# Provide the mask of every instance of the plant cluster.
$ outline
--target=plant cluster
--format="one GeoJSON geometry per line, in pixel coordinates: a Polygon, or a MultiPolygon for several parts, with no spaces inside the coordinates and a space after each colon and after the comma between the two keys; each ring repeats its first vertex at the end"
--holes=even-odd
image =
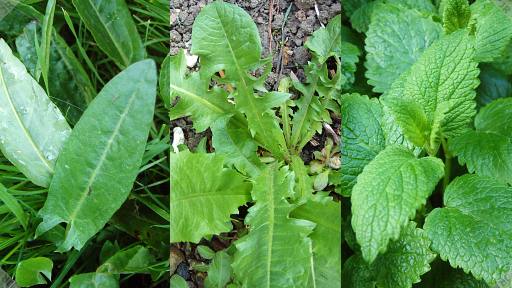
{"type": "MultiPolygon", "coordinates": [[[[305,68],[306,79],[304,83],[292,75],[281,80],[278,91],[268,91],[264,84],[271,67],[271,59],[261,59],[261,45],[257,27],[247,12],[233,4],[217,1],[204,7],[193,23],[191,53],[199,57],[199,69],[187,69],[185,51],[169,57],[165,62],[169,67],[170,120],[189,116],[197,132],[211,130],[211,148],[206,143],[192,152],[184,146],[179,153],[170,154],[170,242],[193,245],[206,262],[193,268],[207,273],[204,287],[341,287],[341,234],[340,203],[337,199],[341,190],[339,168],[339,145],[333,136],[321,151],[314,151],[315,160],[305,164],[300,155],[316,133],[322,133],[324,124],[340,118],[340,90],[348,84],[347,76],[342,73],[341,16],[334,17],[325,27],[315,31],[305,44],[312,54],[312,59],[305,68]],[[227,247],[211,249],[209,241],[214,238],[221,239],[227,247]]],[[[186,281],[177,274],[170,279],[172,287],[187,287],[186,281]]]]}
{"type": "Polygon", "coordinates": [[[10,1],[3,1],[0,24],[0,219],[0,286],[10,286],[6,272],[23,288],[45,283],[49,287],[69,287],[76,288],[95,287],[114,288],[125,282],[138,287],[163,287],[168,285],[168,223],[169,217],[167,192],[169,135],[163,101],[157,98],[157,70],[168,52],[168,2],[164,0],[155,1],[137,0],[94,1],[90,0],[56,1],[10,1]]]}
{"type": "Polygon", "coordinates": [[[467,0],[444,0],[432,2],[428,0],[401,1],[389,0],[363,1],[345,0],[342,18],[342,61],[348,85],[344,86],[341,101],[342,112],[341,183],[343,226],[343,259],[342,284],[346,287],[512,287],[512,129],[512,62],[512,7],[508,1],[477,0],[470,4],[467,0]]]}

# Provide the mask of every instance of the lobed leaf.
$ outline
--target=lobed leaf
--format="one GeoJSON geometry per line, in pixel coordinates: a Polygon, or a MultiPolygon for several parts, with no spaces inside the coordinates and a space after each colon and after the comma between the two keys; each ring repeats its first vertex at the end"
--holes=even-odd
{"type": "Polygon", "coordinates": [[[40,284],[47,284],[45,277],[51,280],[53,264],[52,260],[48,258],[44,257],[34,257],[21,261],[17,266],[15,279],[17,284],[23,287],[28,287],[40,284]]]}
{"type": "Polygon", "coordinates": [[[44,220],[37,228],[38,236],[62,222],[68,223],[64,242],[60,245],[59,250],[66,251],[74,247],[79,250],[95,234],[103,227],[128,196],[139,170],[153,116],[156,92],[156,68],[153,60],[145,60],[133,64],[109,81],[90,105],[74,128],[58,159],[55,172],[44,207],[38,213],[44,220]]]}

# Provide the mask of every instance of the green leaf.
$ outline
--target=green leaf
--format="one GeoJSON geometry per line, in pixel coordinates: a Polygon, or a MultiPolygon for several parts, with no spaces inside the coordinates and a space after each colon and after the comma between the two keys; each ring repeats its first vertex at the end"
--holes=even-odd
{"type": "Polygon", "coordinates": [[[304,204],[293,210],[290,216],[294,218],[307,220],[316,224],[312,234],[310,236],[312,243],[311,272],[308,287],[314,287],[337,288],[341,286],[341,245],[342,241],[341,237],[342,233],[341,228],[341,206],[339,202],[335,202],[324,193],[318,193],[304,204]]]}
{"type": "Polygon", "coordinates": [[[17,266],[15,280],[16,278],[16,283],[22,287],[28,287],[39,284],[47,284],[45,277],[50,280],[51,280],[53,264],[52,260],[48,258],[44,257],[35,257],[25,260],[21,261],[17,266]]]}
{"type": "Polygon", "coordinates": [[[29,179],[36,185],[48,187],[54,170],[55,161],[63,145],[71,131],[63,116],[36,81],[30,76],[23,65],[14,55],[3,39],[0,39],[0,146],[3,155],[21,171],[29,179]]]}
{"type": "Polygon", "coordinates": [[[372,264],[368,265],[360,254],[353,255],[345,263],[342,276],[348,288],[372,287],[387,288],[411,288],[412,284],[420,282],[420,276],[424,274],[430,270],[429,263],[435,259],[436,255],[429,249],[430,241],[423,230],[416,227],[416,223],[412,222],[408,222],[402,230],[398,239],[394,241],[390,242],[387,252],[378,256],[372,264]]]}
{"type": "MultiPolygon", "coordinates": [[[[200,57],[202,75],[211,75],[222,70],[225,76],[222,80],[232,83],[236,86],[235,101],[236,108],[246,115],[249,128],[252,134],[264,148],[273,153],[275,157],[284,158],[288,152],[283,133],[271,108],[279,105],[272,96],[276,95],[257,95],[253,89],[257,81],[249,75],[250,71],[260,66],[261,45],[258,30],[250,15],[241,8],[233,4],[218,1],[208,5],[201,10],[193,25],[191,53],[200,57]]],[[[210,83],[208,78],[206,83],[210,83]]]]}
{"type": "Polygon", "coordinates": [[[313,182],[311,178],[308,173],[309,173],[309,167],[306,166],[301,158],[297,155],[291,155],[290,169],[294,172],[295,176],[295,199],[297,199],[299,203],[308,199],[312,196],[314,191],[313,186],[313,182]]]}
{"type": "Polygon", "coordinates": [[[106,2],[95,0],[72,0],[73,3],[81,19],[90,31],[99,47],[122,69],[140,60],[144,59],[146,53],[134,22],[125,0],[115,0],[106,2]]]}
{"type": "Polygon", "coordinates": [[[370,85],[374,86],[373,91],[378,92],[384,92],[389,89],[390,85],[420,57],[425,49],[432,45],[433,42],[438,39],[441,32],[441,26],[430,18],[423,15],[415,10],[392,5],[379,5],[372,14],[372,21],[369,28],[365,42],[365,48],[367,52],[365,66],[367,70],[365,74],[370,85]]]}
{"type": "Polygon", "coordinates": [[[341,57],[341,15],[337,15],[330,20],[326,27],[321,28],[317,30],[309,37],[304,45],[315,54],[320,63],[325,63],[329,57],[334,56],[341,57]]]}
{"type": "Polygon", "coordinates": [[[178,154],[171,154],[170,165],[171,176],[170,183],[172,187],[170,197],[170,242],[192,242],[197,243],[205,236],[231,231],[230,214],[238,213],[238,207],[244,204],[250,200],[250,184],[244,181],[243,177],[232,169],[224,168],[225,161],[223,156],[212,154],[194,154],[187,151],[183,151],[178,154]]]}
{"type": "Polygon", "coordinates": [[[475,46],[476,50],[475,59],[480,62],[490,62],[502,55],[512,38],[512,18],[508,17],[503,10],[491,1],[489,0],[478,0],[473,4],[471,5],[472,21],[476,23],[475,39],[476,37],[475,46]]]}
{"type": "MultiPolygon", "coordinates": [[[[43,79],[45,83],[47,93],[51,95],[49,89],[49,79],[48,75],[50,62],[50,50],[52,38],[53,26],[54,15],[56,3],[56,0],[49,0],[47,2],[45,14],[43,19],[42,28],[42,34],[41,45],[37,49],[38,58],[38,62],[43,79]]],[[[39,80],[39,75],[36,75],[34,79],[39,80]]]]}
{"type": "Polygon", "coordinates": [[[512,216],[512,188],[506,184],[502,184],[489,177],[468,174],[457,178],[451,182],[445,191],[443,197],[445,207],[434,209],[426,218],[424,228],[432,242],[432,249],[440,254],[442,260],[449,260],[452,267],[462,267],[465,271],[469,271],[478,279],[483,278],[488,284],[493,285],[500,281],[509,277],[512,270],[512,226],[510,220],[512,216]]]}
{"type": "Polygon", "coordinates": [[[342,138],[341,159],[342,163],[341,168],[341,193],[344,195],[350,195],[352,188],[356,182],[356,178],[363,170],[363,169],[386,145],[385,135],[381,123],[383,115],[382,107],[376,99],[370,99],[366,96],[362,96],[358,94],[344,94],[341,99],[342,138]]]}
{"type": "MultiPolygon", "coordinates": [[[[52,38],[50,54],[49,81],[49,88],[51,92],[51,98],[64,114],[67,120],[73,125],[78,121],[87,105],[96,95],[95,89],[85,71],[80,63],[66,43],[59,35],[55,34],[52,38]]],[[[35,77],[37,68],[38,57],[35,47],[36,34],[40,39],[40,29],[36,22],[31,22],[25,28],[22,34],[16,38],[16,44],[17,50],[23,62],[32,75],[35,77]]]]}
{"type": "Polygon", "coordinates": [[[113,274],[134,273],[149,272],[148,267],[155,261],[153,257],[150,253],[148,249],[142,246],[138,245],[128,249],[120,251],[115,254],[111,257],[97,269],[97,272],[104,273],[113,274]]]}
{"type": "Polygon", "coordinates": [[[341,61],[342,65],[341,69],[342,73],[342,89],[349,89],[355,81],[355,73],[357,69],[356,65],[359,61],[360,52],[358,47],[350,43],[346,42],[342,42],[341,47],[341,61]]]}
{"type": "Polygon", "coordinates": [[[295,208],[285,199],[293,196],[293,189],[294,183],[293,174],[288,171],[286,166],[278,170],[277,164],[272,164],[263,171],[254,181],[252,196],[256,204],[250,208],[244,223],[249,226],[249,233],[235,242],[237,250],[234,257],[233,270],[236,277],[241,283],[243,287],[305,287],[308,277],[308,269],[311,257],[310,245],[311,241],[307,236],[313,230],[314,224],[308,221],[289,218],[289,213],[295,208]]]}
{"type": "Polygon", "coordinates": [[[223,119],[217,120],[211,128],[212,134],[212,144],[216,152],[226,156],[226,164],[233,165],[238,170],[254,177],[258,175],[263,167],[257,153],[258,146],[246,128],[236,126],[234,123],[235,119],[223,119]]]}
{"type": "Polygon", "coordinates": [[[357,241],[361,246],[362,256],[367,262],[372,263],[378,254],[386,251],[389,240],[398,238],[401,228],[407,224],[408,220],[414,217],[417,209],[424,205],[428,197],[444,174],[444,165],[440,159],[432,157],[426,157],[418,159],[409,151],[399,146],[389,146],[382,151],[367,165],[359,176],[352,192],[352,226],[356,234],[357,241]]]}
{"type": "Polygon", "coordinates": [[[449,34],[460,29],[465,29],[468,25],[471,15],[471,13],[469,5],[468,0],[443,0],[441,5],[444,9],[442,14],[443,18],[443,26],[445,33],[449,34]]]}
{"type": "Polygon", "coordinates": [[[177,288],[187,288],[189,287],[186,281],[180,276],[176,274],[172,276],[170,282],[170,287],[177,288]]]}
{"type": "Polygon", "coordinates": [[[512,96],[512,78],[506,75],[502,72],[492,66],[486,65],[480,65],[481,72],[480,75],[480,84],[477,90],[477,96],[476,100],[478,105],[482,107],[496,99],[508,97],[512,96]]]}
{"type": "Polygon", "coordinates": [[[209,89],[210,80],[201,78],[198,72],[193,73],[187,77],[186,72],[185,52],[181,49],[177,56],[171,56],[169,61],[170,69],[170,97],[171,102],[178,95],[180,98],[176,105],[170,109],[170,119],[172,120],[186,116],[190,116],[193,121],[194,128],[199,132],[201,132],[212,126],[217,120],[228,117],[235,113],[234,106],[228,102],[226,91],[217,87],[209,89]]]}
{"type": "Polygon", "coordinates": [[[475,118],[475,130],[470,131],[458,137],[449,140],[449,148],[458,158],[461,165],[466,164],[469,172],[492,177],[499,180],[512,184],[512,98],[507,98],[494,101],[483,108],[475,118]]]}
{"type": "Polygon", "coordinates": [[[9,192],[7,188],[0,183],[0,202],[3,202],[6,207],[13,213],[19,222],[24,228],[26,231],[28,223],[28,219],[27,215],[24,211],[17,199],[12,195],[9,192]]]}
{"type": "Polygon", "coordinates": [[[476,112],[475,107],[475,88],[479,85],[477,63],[472,60],[474,56],[473,40],[462,30],[443,37],[426,50],[415,64],[401,77],[396,82],[385,97],[407,98],[421,106],[431,124],[436,116],[443,115],[442,120],[443,124],[440,128],[444,136],[448,138],[459,135],[468,130],[472,118],[476,112]]]}
{"type": "Polygon", "coordinates": [[[62,222],[67,223],[66,238],[58,250],[66,251],[74,247],[79,250],[88,240],[101,229],[126,199],[135,181],[145,148],[147,139],[152,121],[156,94],[156,68],[153,60],[145,60],[132,65],[113,78],[107,84],[93,101],[73,130],[58,159],[55,172],[44,207],[38,213],[44,219],[37,229],[38,236],[62,222]]]}
{"type": "MultiPolygon", "coordinates": [[[[159,77],[159,94],[163,101],[166,108],[170,108],[171,102],[170,82],[171,64],[171,57],[169,54],[164,60],[161,65],[161,69],[159,77]]],[[[172,59],[178,59],[184,56],[182,51],[179,52],[178,57],[172,59]]],[[[183,63],[186,72],[186,62],[180,61],[178,60],[179,63],[183,63]]],[[[183,71],[182,69],[177,71],[183,71]]]]}
{"type": "Polygon", "coordinates": [[[215,255],[210,265],[208,270],[208,274],[205,280],[204,284],[206,288],[224,288],[231,279],[232,275],[232,269],[231,264],[232,260],[230,255],[229,255],[224,251],[218,251],[215,255]]]}
{"type": "Polygon", "coordinates": [[[118,288],[119,286],[119,281],[113,275],[104,273],[86,273],[84,274],[79,274],[72,276],[69,280],[70,284],[70,288],[118,288]]]}
{"type": "Polygon", "coordinates": [[[11,37],[15,37],[22,33],[23,29],[29,22],[34,20],[38,20],[42,21],[43,17],[40,12],[39,12],[31,6],[23,3],[17,0],[8,0],[1,3],[6,5],[2,7],[2,11],[0,13],[0,31],[2,35],[11,37]]]}

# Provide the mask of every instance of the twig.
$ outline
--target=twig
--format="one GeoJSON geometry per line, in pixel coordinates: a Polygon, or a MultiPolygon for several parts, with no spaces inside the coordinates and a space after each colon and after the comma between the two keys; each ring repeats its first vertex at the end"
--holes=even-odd
{"type": "Polygon", "coordinates": [[[320,15],[317,3],[315,0],[314,6],[316,15],[317,15],[317,18],[319,22],[322,27],[325,27],[320,18],[320,15]]]}
{"type": "Polygon", "coordinates": [[[326,131],[327,132],[331,135],[333,139],[336,144],[339,144],[340,140],[339,136],[337,134],[333,129],[328,123],[323,123],[323,126],[326,131]]]}

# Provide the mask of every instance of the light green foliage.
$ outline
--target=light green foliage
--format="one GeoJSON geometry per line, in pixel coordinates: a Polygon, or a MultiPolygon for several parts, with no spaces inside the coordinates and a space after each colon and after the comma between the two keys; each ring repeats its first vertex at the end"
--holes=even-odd
{"type": "Polygon", "coordinates": [[[360,254],[352,255],[344,265],[342,276],[348,288],[376,287],[383,288],[411,288],[412,284],[420,282],[420,277],[430,270],[429,263],[433,261],[436,255],[429,249],[430,241],[423,230],[416,227],[415,222],[408,222],[404,227],[397,240],[390,242],[386,252],[378,256],[372,264],[367,264],[360,254]]]}
{"type": "Polygon", "coordinates": [[[341,230],[341,220],[340,216],[341,210],[340,204],[332,201],[332,199],[323,193],[318,193],[301,206],[292,211],[291,217],[310,221],[316,224],[314,229],[310,236],[312,242],[311,251],[312,249],[311,273],[307,287],[316,287],[335,288],[340,287],[342,282],[341,275],[341,247],[340,247],[342,231],[341,230]]]}
{"type": "Polygon", "coordinates": [[[170,217],[175,220],[171,222],[170,242],[188,241],[197,243],[205,236],[231,231],[230,214],[238,213],[238,207],[244,204],[250,200],[249,190],[251,186],[238,174],[232,168],[224,168],[224,156],[212,154],[194,154],[184,151],[171,156],[171,180],[170,217]]]}
{"type": "Polygon", "coordinates": [[[433,157],[416,158],[410,151],[398,146],[389,146],[382,151],[367,165],[359,176],[353,189],[351,198],[352,206],[352,226],[356,234],[357,242],[361,245],[362,257],[371,264],[379,254],[385,252],[390,239],[396,239],[399,235],[401,229],[415,214],[417,209],[424,205],[437,183],[443,175],[443,164],[441,160],[433,157]]]}
{"type": "Polygon", "coordinates": [[[448,34],[458,30],[467,28],[471,15],[468,0],[443,0],[441,6],[443,9],[442,13],[443,19],[443,25],[444,31],[448,34]]]}
{"type": "Polygon", "coordinates": [[[96,271],[100,273],[119,274],[137,272],[148,272],[147,267],[153,263],[154,259],[147,248],[139,245],[129,248],[129,249],[117,252],[101,265],[96,271]]]}
{"type": "Polygon", "coordinates": [[[51,280],[52,269],[53,267],[53,263],[51,259],[44,257],[36,257],[21,261],[17,266],[15,279],[17,284],[22,287],[28,287],[33,286],[39,284],[46,284],[47,282],[45,278],[51,280]]]}
{"type": "MultiPolygon", "coordinates": [[[[422,108],[431,126],[442,121],[441,134],[448,138],[459,135],[468,130],[471,121],[476,112],[475,107],[475,88],[479,85],[477,63],[472,60],[474,56],[473,42],[465,31],[458,31],[442,38],[431,46],[410,69],[407,73],[403,75],[386,95],[386,97],[396,97],[400,99],[407,98],[416,103],[422,108]],[[444,114],[444,118],[438,116],[444,114]]],[[[397,122],[401,127],[406,123],[397,122]]]]}
{"type": "Polygon", "coordinates": [[[70,288],[95,288],[99,287],[104,288],[119,288],[119,282],[113,275],[102,273],[86,273],[84,274],[78,274],[71,277],[69,281],[70,283],[70,288]]]}
{"type": "Polygon", "coordinates": [[[374,10],[372,14],[372,22],[370,23],[365,42],[365,49],[367,53],[365,65],[367,69],[366,76],[370,85],[374,86],[373,90],[376,92],[384,92],[388,90],[391,84],[421,56],[423,51],[431,45],[434,41],[438,39],[441,32],[441,26],[430,18],[413,9],[408,9],[402,6],[386,5],[378,5],[374,10]]]}
{"type": "MultiPolygon", "coordinates": [[[[159,94],[163,101],[166,108],[169,108],[171,103],[170,80],[171,66],[171,57],[169,54],[164,60],[162,64],[159,76],[159,94]]],[[[182,63],[186,65],[186,63],[181,60],[177,57],[176,59],[178,63],[182,63]]],[[[184,56],[182,52],[178,56],[183,57],[184,56]]],[[[179,72],[183,70],[178,70],[179,72]]]]}
{"type": "Polygon", "coordinates": [[[54,172],[55,162],[63,144],[70,134],[70,128],[60,111],[50,100],[44,91],[39,85],[29,74],[21,62],[13,55],[11,50],[2,38],[0,41],[0,147],[3,154],[10,161],[35,184],[47,188],[54,172]]]}
{"type": "Polygon", "coordinates": [[[475,126],[476,130],[471,130],[460,136],[450,140],[449,144],[450,150],[458,157],[460,164],[466,164],[469,172],[492,177],[512,184],[512,98],[506,98],[493,101],[482,109],[475,118],[475,126]]]}
{"type": "Polygon", "coordinates": [[[139,168],[145,148],[154,108],[156,92],[156,68],[153,60],[146,60],[133,64],[115,77],[106,85],[90,105],[74,128],[60,154],[45,205],[38,213],[44,220],[38,227],[38,235],[63,222],[67,223],[65,240],[58,249],[66,251],[74,247],[79,250],[86,241],[100,230],[126,199],[131,189],[139,168]]]}
{"type": "MultiPolygon", "coordinates": [[[[74,125],[79,119],[88,104],[96,95],[95,88],[92,86],[91,81],[81,65],[65,41],[59,36],[56,33],[52,38],[50,49],[49,83],[48,87],[51,92],[51,98],[57,107],[62,111],[68,122],[74,125]]],[[[17,50],[23,62],[31,74],[36,77],[38,67],[37,64],[38,58],[35,45],[36,35],[39,40],[41,34],[39,27],[35,22],[30,22],[24,29],[23,33],[16,38],[16,44],[17,50]]]]}
{"type": "Polygon", "coordinates": [[[73,4],[87,28],[92,34],[99,47],[122,69],[144,58],[146,53],[136,27],[125,0],[114,0],[105,2],[100,0],[72,0],[73,4]]]}
{"type": "Polygon", "coordinates": [[[315,54],[318,59],[319,63],[324,63],[328,58],[335,55],[336,56],[341,57],[341,47],[342,43],[341,36],[341,14],[331,19],[325,28],[321,28],[314,32],[311,37],[308,38],[305,44],[305,46],[315,54]]]}
{"type": "Polygon", "coordinates": [[[472,22],[476,22],[475,41],[476,53],[474,58],[481,62],[490,62],[500,57],[512,39],[512,19],[499,7],[492,0],[478,0],[473,4],[471,6],[472,22]]]}
{"type": "Polygon", "coordinates": [[[478,279],[483,278],[488,284],[493,285],[509,276],[512,269],[511,225],[509,220],[512,215],[512,188],[489,177],[473,175],[465,175],[455,179],[448,187],[444,194],[444,207],[434,209],[426,219],[424,227],[429,237],[432,241],[432,249],[440,254],[442,260],[448,260],[453,267],[460,267],[470,272],[478,279]]]}
{"type": "Polygon", "coordinates": [[[231,265],[232,261],[232,257],[228,253],[224,251],[218,251],[215,255],[210,265],[206,279],[204,284],[206,288],[222,288],[226,287],[226,285],[230,280],[232,276],[232,269],[231,265]]]}
{"type": "Polygon", "coordinates": [[[315,225],[309,221],[288,218],[294,207],[285,199],[293,196],[294,179],[292,174],[284,167],[279,169],[277,164],[273,164],[265,169],[255,180],[253,189],[251,194],[256,204],[250,208],[245,222],[249,227],[249,233],[235,242],[237,250],[234,257],[233,268],[234,273],[242,283],[242,287],[304,287],[308,281],[309,273],[308,269],[311,255],[311,240],[305,236],[311,233],[315,225]]]}

